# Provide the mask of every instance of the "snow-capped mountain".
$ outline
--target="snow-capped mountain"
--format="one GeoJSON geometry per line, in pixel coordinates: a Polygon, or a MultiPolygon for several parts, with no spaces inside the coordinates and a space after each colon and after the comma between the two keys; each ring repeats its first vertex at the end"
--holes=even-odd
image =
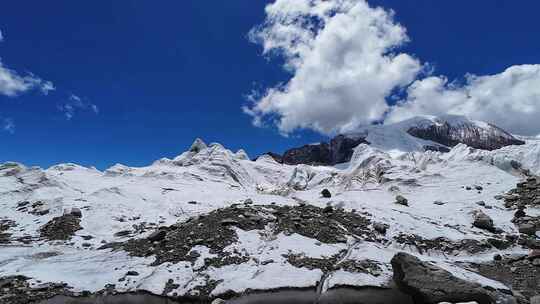
{"type": "Polygon", "coordinates": [[[451,148],[461,143],[474,148],[485,150],[494,150],[513,145],[522,145],[526,143],[505,131],[491,124],[479,121],[474,121],[462,116],[447,115],[439,117],[429,116],[416,117],[399,123],[364,127],[356,131],[336,136],[328,143],[324,142],[317,144],[313,144],[287,150],[283,156],[273,153],[273,158],[280,162],[293,165],[297,164],[332,165],[348,162],[353,154],[353,149],[361,143],[369,144],[377,148],[394,153],[398,153],[429,150],[443,152],[449,152],[451,148]]]}
{"type": "MultiPolygon", "coordinates": [[[[394,279],[400,284],[412,284],[394,271],[398,268],[412,276],[411,264],[431,263],[444,282],[472,288],[474,295],[505,303],[538,295],[538,291],[528,287],[539,279],[534,250],[540,246],[540,183],[533,176],[540,174],[540,140],[528,139],[521,145],[510,145],[494,151],[476,149],[459,143],[446,153],[423,149],[427,145],[441,147],[445,144],[409,135],[410,126],[461,126],[457,123],[441,123],[434,120],[410,121],[390,126],[374,126],[342,137],[343,142],[331,144],[331,162],[341,158],[347,162],[332,166],[291,165],[278,163],[270,156],[263,156],[252,162],[243,150],[233,152],[218,144],[207,145],[199,139],[185,152],[173,159],[161,159],[146,167],[130,167],[118,164],[104,171],[71,164],[62,164],[45,169],[14,163],[0,164],[0,278],[19,276],[11,281],[13,291],[3,294],[7,304],[31,294],[40,299],[56,295],[81,296],[83,291],[97,295],[111,289],[117,293],[143,291],[179,299],[185,297],[207,302],[217,297],[228,298],[256,291],[290,288],[312,288],[319,297],[342,286],[392,288],[394,279]],[[505,268],[514,269],[515,276],[503,276],[505,268]],[[523,210],[527,215],[517,217],[516,210],[523,210]],[[412,256],[396,255],[404,251],[412,256]]],[[[509,136],[494,127],[493,131],[478,133],[493,127],[480,124],[472,132],[468,124],[462,133],[451,127],[448,139],[460,133],[463,139],[509,136]]]]}

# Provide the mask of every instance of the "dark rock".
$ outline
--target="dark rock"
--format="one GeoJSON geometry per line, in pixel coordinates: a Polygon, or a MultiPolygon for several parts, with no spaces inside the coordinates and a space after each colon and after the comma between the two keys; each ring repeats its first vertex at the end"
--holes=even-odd
{"type": "Polygon", "coordinates": [[[482,287],[480,284],[464,280],[456,277],[447,271],[430,263],[424,262],[414,256],[403,252],[395,255],[391,261],[394,273],[394,280],[400,290],[412,296],[416,304],[417,303],[433,304],[443,302],[452,302],[450,303],[475,301],[481,304],[491,304],[496,302],[502,298],[511,298],[511,297],[482,287]]]}
{"type": "Polygon", "coordinates": [[[389,227],[389,225],[382,223],[377,223],[379,222],[375,223],[374,222],[373,226],[375,230],[376,231],[382,234],[386,234],[387,230],[389,227]]]}
{"type": "Polygon", "coordinates": [[[165,237],[167,233],[165,230],[161,229],[155,231],[148,236],[147,239],[152,242],[158,241],[162,241],[165,237]]]}
{"type": "Polygon", "coordinates": [[[137,276],[140,274],[136,271],[128,271],[126,274],[126,276],[137,276]]]}
{"type": "Polygon", "coordinates": [[[488,215],[483,212],[479,210],[478,210],[474,213],[473,220],[473,226],[475,227],[493,232],[495,231],[495,227],[494,226],[493,221],[488,215]]]}
{"type": "Polygon", "coordinates": [[[82,211],[78,208],[72,208],[70,213],[72,213],[70,214],[79,218],[83,217],[82,216],[82,211]]]}
{"type": "Polygon", "coordinates": [[[514,217],[515,218],[521,218],[526,216],[526,214],[523,208],[520,208],[515,212],[514,217]]]}
{"type": "Polygon", "coordinates": [[[80,225],[80,218],[70,214],[66,214],[54,218],[46,224],[40,228],[40,236],[47,239],[52,240],[67,240],[71,238],[75,233],[77,231],[82,229],[80,225]]]}
{"type": "Polygon", "coordinates": [[[536,234],[537,229],[534,224],[524,223],[523,224],[519,224],[518,227],[519,232],[525,234],[533,236],[536,234]]]}
{"type": "Polygon", "coordinates": [[[502,260],[502,256],[499,254],[495,254],[493,258],[495,261],[500,261],[502,260]]]}
{"type": "Polygon", "coordinates": [[[323,208],[322,212],[325,213],[332,213],[334,211],[332,206],[328,205],[330,206],[325,206],[327,207],[323,208]]]}
{"type": "Polygon", "coordinates": [[[113,235],[116,237],[122,237],[127,236],[131,234],[131,231],[129,230],[123,230],[118,232],[117,232],[113,235]]]}
{"type": "Polygon", "coordinates": [[[293,148],[286,151],[281,158],[282,163],[293,165],[301,164],[322,165],[333,165],[350,161],[355,147],[363,143],[370,144],[362,137],[354,137],[343,135],[337,135],[328,143],[324,142],[317,144],[305,145],[298,148],[293,148]]]}
{"type": "Polygon", "coordinates": [[[395,203],[398,204],[406,206],[408,206],[408,200],[404,197],[400,195],[398,195],[397,194],[395,203]]]}
{"type": "Polygon", "coordinates": [[[446,153],[450,152],[450,149],[447,147],[443,146],[425,145],[423,147],[424,151],[432,151],[437,152],[446,153]]]}
{"type": "Polygon", "coordinates": [[[486,206],[486,203],[483,201],[479,201],[475,203],[478,205],[481,206],[486,206]]]}
{"type": "Polygon", "coordinates": [[[188,204],[196,205],[198,203],[195,201],[189,201],[188,204]]]}
{"type": "Polygon", "coordinates": [[[325,198],[331,198],[332,195],[331,194],[329,190],[328,189],[324,189],[321,191],[321,195],[325,198]]]}
{"type": "Polygon", "coordinates": [[[474,186],[476,190],[481,191],[483,190],[483,187],[478,185],[476,185],[474,186]]]}
{"type": "Polygon", "coordinates": [[[537,259],[540,258],[540,250],[534,249],[536,250],[531,250],[531,251],[528,256],[528,259],[531,260],[537,259]]]}

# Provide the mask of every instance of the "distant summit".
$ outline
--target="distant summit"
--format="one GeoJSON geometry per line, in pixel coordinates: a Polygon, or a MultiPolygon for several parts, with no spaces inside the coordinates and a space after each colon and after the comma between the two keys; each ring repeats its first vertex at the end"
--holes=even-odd
{"type": "Polygon", "coordinates": [[[298,164],[333,165],[350,161],[354,148],[360,144],[367,144],[390,153],[398,153],[418,151],[428,151],[449,152],[451,148],[459,144],[464,144],[473,148],[491,151],[512,145],[521,145],[525,143],[499,127],[485,122],[471,120],[463,116],[446,115],[441,117],[429,116],[417,117],[393,124],[368,126],[351,133],[337,135],[328,143],[311,144],[296,148],[289,149],[282,155],[274,153],[270,154],[277,162],[294,165],[298,164]]]}

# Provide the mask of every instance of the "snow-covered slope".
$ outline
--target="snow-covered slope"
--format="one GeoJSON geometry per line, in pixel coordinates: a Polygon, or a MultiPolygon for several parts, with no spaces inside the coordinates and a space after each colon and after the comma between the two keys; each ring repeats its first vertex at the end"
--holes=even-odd
{"type": "Polygon", "coordinates": [[[524,141],[493,125],[480,121],[474,121],[462,116],[447,115],[438,117],[432,116],[419,116],[397,123],[362,127],[353,132],[336,136],[328,143],[313,144],[287,150],[282,156],[274,154],[274,159],[287,164],[306,164],[333,165],[349,161],[352,155],[354,147],[364,143],[385,151],[393,155],[416,151],[429,151],[448,152],[451,148],[459,144],[464,144],[471,147],[484,150],[495,150],[508,146],[525,144],[524,141]]]}
{"type": "Polygon", "coordinates": [[[398,123],[375,126],[365,127],[349,136],[358,137],[363,136],[374,146],[383,150],[404,151],[423,151],[431,149],[440,150],[446,150],[460,143],[465,144],[471,147],[487,150],[495,150],[508,145],[520,145],[525,143],[505,131],[493,125],[480,121],[474,121],[462,116],[447,115],[445,116],[422,116],[409,119],[398,123]]]}
{"type": "MultiPolygon", "coordinates": [[[[355,148],[350,162],[333,167],[279,164],[270,157],[263,157],[251,162],[244,151],[233,152],[218,144],[207,145],[198,139],[188,151],[173,159],[161,159],[146,167],[136,168],[118,164],[102,172],[73,164],[63,164],[44,169],[13,163],[0,165],[0,263],[0,276],[23,275],[32,278],[32,282],[64,282],[74,291],[98,291],[113,283],[118,292],[141,290],[172,296],[193,295],[216,296],[230,292],[288,287],[321,286],[322,290],[342,285],[367,286],[388,286],[392,276],[390,260],[396,252],[407,251],[484,285],[505,288],[502,284],[472,273],[461,266],[465,262],[481,263],[491,261],[493,254],[527,254],[528,250],[504,238],[519,233],[512,221],[514,211],[506,209],[502,202],[493,198],[513,188],[523,177],[523,168],[540,174],[540,141],[529,139],[525,145],[507,147],[494,151],[477,150],[459,144],[446,154],[420,149],[423,145],[435,143],[414,138],[399,124],[390,133],[388,127],[370,127],[367,138],[371,145],[362,144],[355,148]],[[496,232],[479,229],[472,225],[474,215],[479,209],[492,218],[496,232]],[[64,240],[51,240],[56,234],[69,233],[74,226],[73,235],[64,240]],[[408,206],[395,203],[397,194],[408,198],[408,206]],[[71,223],[57,229],[60,216],[71,223]],[[494,239],[507,245],[494,247],[487,239],[494,239]],[[333,197],[327,198],[320,195],[322,189],[328,189],[333,197]],[[80,210],[83,217],[72,217],[73,210],[80,210]],[[164,231],[158,239],[155,231],[164,231]]],[[[529,209],[531,215],[540,215],[540,209],[529,209]]]]}

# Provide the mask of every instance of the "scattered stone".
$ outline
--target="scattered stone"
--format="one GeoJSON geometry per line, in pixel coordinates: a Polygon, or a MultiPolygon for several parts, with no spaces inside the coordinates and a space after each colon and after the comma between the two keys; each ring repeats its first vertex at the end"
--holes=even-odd
{"type": "Polygon", "coordinates": [[[140,274],[136,271],[128,271],[126,274],[126,276],[137,276],[140,274]]]}
{"type": "Polygon", "coordinates": [[[323,189],[321,192],[322,197],[327,198],[331,198],[332,195],[331,194],[329,190],[327,189],[323,189]]]}
{"type": "Polygon", "coordinates": [[[538,250],[534,249],[536,250],[531,250],[531,251],[528,256],[528,259],[531,260],[540,258],[540,250],[538,250]]]}
{"type": "Polygon", "coordinates": [[[83,217],[82,216],[82,211],[78,208],[71,208],[71,210],[70,214],[79,218],[83,217]]]}
{"type": "Polygon", "coordinates": [[[189,201],[188,204],[196,205],[198,203],[195,201],[189,201]]]}
{"type": "Polygon", "coordinates": [[[518,227],[519,232],[524,234],[534,236],[536,233],[537,229],[534,224],[524,223],[523,224],[519,224],[518,227]]]}
{"type": "Polygon", "coordinates": [[[483,187],[478,185],[476,185],[474,186],[476,190],[481,191],[483,190],[483,187]]]}
{"type": "Polygon", "coordinates": [[[520,208],[515,212],[514,217],[515,218],[522,218],[526,216],[526,214],[523,208],[520,208]]]}
{"type": "Polygon", "coordinates": [[[395,203],[398,204],[405,206],[408,206],[408,200],[404,197],[402,195],[398,195],[397,194],[395,203]]]}
{"type": "Polygon", "coordinates": [[[378,232],[384,235],[385,233],[386,235],[387,230],[389,227],[389,225],[382,223],[377,222],[373,224],[374,229],[378,232]]]}
{"type": "Polygon", "coordinates": [[[479,210],[476,210],[473,216],[473,226],[482,229],[492,232],[496,231],[494,226],[493,221],[488,215],[483,212],[479,210]]]}
{"type": "Polygon", "coordinates": [[[443,205],[446,203],[441,201],[440,201],[436,200],[438,201],[434,201],[434,204],[437,205],[443,205]]]}
{"type": "Polygon", "coordinates": [[[483,201],[479,201],[475,203],[478,205],[481,206],[486,206],[486,203],[483,201]]]}

